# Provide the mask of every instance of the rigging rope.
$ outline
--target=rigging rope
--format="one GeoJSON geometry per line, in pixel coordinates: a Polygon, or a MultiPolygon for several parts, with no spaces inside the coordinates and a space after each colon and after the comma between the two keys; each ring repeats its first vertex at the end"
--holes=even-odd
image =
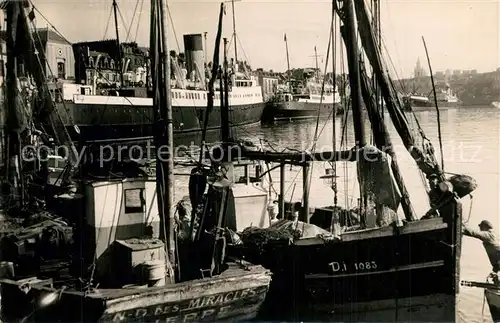
{"type": "Polygon", "coordinates": [[[139,11],[138,20],[135,33],[134,40],[135,41],[137,41],[137,39],[140,23],[142,15],[143,3],[144,5],[144,0],[141,0],[141,5],[139,11]]]}
{"type": "Polygon", "coordinates": [[[128,28],[127,33],[125,38],[125,42],[128,42],[130,34],[132,27],[133,24],[137,13],[137,10],[139,3],[140,0],[136,0],[136,4],[135,5],[131,22],[128,28]]]}
{"type": "Polygon", "coordinates": [[[170,20],[170,25],[171,25],[175,40],[176,41],[177,49],[180,53],[181,47],[180,49],[180,44],[178,39],[177,34],[175,30],[174,24],[170,9],[169,3],[170,2],[166,1],[166,7],[168,15],[168,19],[170,20]]]}
{"type": "Polygon", "coordinates": [[[110,7],[108,19],[105,29],[103,37],[103,40],[107,39],[106,38],[106,37],[109,27],[112,17],[112,13],[113,13],[112,7],[110,7]]]}

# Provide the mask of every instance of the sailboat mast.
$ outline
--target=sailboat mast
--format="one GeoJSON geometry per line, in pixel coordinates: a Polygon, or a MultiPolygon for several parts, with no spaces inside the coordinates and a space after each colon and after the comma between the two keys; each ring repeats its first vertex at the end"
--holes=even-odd
{"type": "Polygon", "coordinates": [[[7,32],[6,47],[7,51],[6,74],[5,82],[6,88],[6,105],[7,109],[6,132],[7,138],[6,142],[7,156],[6,160],[7,162],[6,166],[8,177],[14,188],[16,206],[23,206],[23,181],[21,167],[21,154],[22,150],[20,133],[22,129],[21,124],[21,117],[20,113],[22,110],[19,106],[19,93],[17,89],[18,77],[18,53],[19,47],[17,37],[19,21],[21,14],[20,3],[13,1],[9,1],[6,8],[7,32]]]}
{"type": "Polygon", "coordinates": [[[285,32],[284,38],[286,50],[287,64],[287,69],[288,81],[288,85],[290,93],[292,92],[291,83],[291,72],[290,67],[289,54],[287,40],[286,34],[285,32]]]}
{"type": "Polygon", "coordinates": [[[229,104],[228,99],[229,95],[228,90],[229,87],[228,82],[228,70],[227,51],[228,41],[226,37],[223,40],[224,49],[223,64],[223,68],[221,71],[220,83],[221,95],[221,105],[220,109],[221,113],[221,136],[222,142],[228,142],[230,137],[229,118],[229,104]]]}
{"type": "Polygon", "coordinates": [[[117,44],[118,56],[118,63],[117,65],[119,70],[121,86],[123,86],[123,75],[122,54],[119,35],[119,30],[117,14],[117,4],[116,0],[113,0],[113,8],[114,14],[115,28],[117,44]]]}
{"type": "Polygon", "coordinates": [[[352,113],[353,117],[353,122],[355,134],[356,146],[359,148],[366,146],[365,130],[364,132],[361,103],[361,93],[359,69],[359,63],[358,59],[359,57],[357,41],[357,36],[355,28],[354,11],[352,0],[348,0],[344,2],[344,9],[346,17],[345,22],[347,41],[347,48],[349,72],[349,83],[351,90],[352,113]]]}
{"type": "Polygon", "coordinates": [[[316,75],[316,81],[319,82],[319,69],[318,60],[317,49],[315,45],[314,50],[315,61],[316,75]]]}
{"type": "MultiPolygon", "coordinates": [[[[336,45],[336,38],[335,27],[336,29],[335,19],[336,15],[335,10],[335,5],[332,1],[332,14],[331,23],[332,45],[332,72],[333,94],[333,112],[332,123],[333,121],[332,130],[332,149],[334,152],[337,150],[336,139],[336,127],[337,103],[335,100],[337,92],[336,83],[336,57],[335,53],[336,45]]],[[[334,206],[337,206],[338,202],[338,196],[336,176],[337,176],[337,167],[335,162],[333,162],[332,165],[333,176],[335,176],[332,180],[332,187],[334,194],[334,206]]]]}
{"type": "Polygon", "coordinates": [[[235,17],[235,6],[234,4],[235,0],[231,0],[232,8],[232,15],[233,31],[234,49],[235,60],[236,66],[240,66],[238,64],[237,45],[237,41],[235,17]]]}
{"type": "Polygon", "coordinates": [[[160,12],[162,35],[161,34],[162,48],[163,52],[161,57],[164,76],[163,74],[164,100],[163,104],[165,111],[165,120],[166,134],[165,139],[168,150],[167,167],[164,175],[166,184],[166,205],[165,207],[168,213],[168,236],[169,258],[172,264],[174,263],[175,255],[175,234],[174,229],[175,225],[174,202],[174,178],[173,171],[174,167],[173,152],[174,148],[173,139],[173,127],[172,104],[171,96],[170,71],[170,58],[167,40],[167,24],[166,20],[167,14],[167,5],[166,0],[160,0],[160,12]]]}
{"type": "MultiPolygon", "coordinates": [[[[166,0],[152,0],[151,4],[152,18],[152,25],[150,44],[154,94],[153,103],[156,121],[154,135],[156,151],[156,166],[157,196],[160,216],[161,232],[161,236],[164,240],[166,245],[168,261],[175,269],[175,236],[174,227],[175,223],[174,212],[174,202],[173,149],[173,136],[172,113],[170,83],[170,57],[167,44],[167,29],[166,18],[167,12],[166,0]],[[166,145],[167,150],[163,149],[166,145]]],[[[170,275],[170,279],[173,280],[173,275],[170,275]]]]}

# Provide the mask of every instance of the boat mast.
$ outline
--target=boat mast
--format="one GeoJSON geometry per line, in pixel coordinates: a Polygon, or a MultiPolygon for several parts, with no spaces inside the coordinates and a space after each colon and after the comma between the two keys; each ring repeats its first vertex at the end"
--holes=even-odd
{"type": "Polygon", "coordinates": [[[227,51],[228,42],[227,38],[224,38],[223,41],[224,48],[223,65],[220,76],[221,100],[221,105],[220,109],[221,115],[221,139],[223,143],[228,142],[230,137],[229,118],[229,104],[228,100],[229,96],[228,74],[228,70],[227,51]]]}
{"type": "Polygon", "coordinates": [[[235,8],[234,4],[235,0],[231,0],[232,8],[232,17],[233,29],[233,33],[234,47],[235,61],[237,68],[238,72],[239,70],[238,66],[239,66],[238,62],[237,47],[237,41],[235,17],[235,8]]]}
{"type": "MultiPolygon", "coordinates": [[[[332,72],[333,94],[333,115],[332,119],[333,123],[332,128],[332,146],[334,153],[337,149],[336,140],[336,121],[337,109],[335,100],[337,91],[336,84],[336,51],[335,53],[336,45],[336,29],[335,19],[336,15],[335,10],[335,4],[336,3],[332,2],[332,14],[331,23],[332,45],[332,72]]],[[[332,170],[334,178],[332,178],[332,187],[334,194],[334,206],[336,207],[338,203],[337,178],[337,167],[336,162],[332,162],[332,170]]]]}
{"type": "Polygon", "coordinates": [[[316,71],[316,82],[319,82],[319,69],[318,60],[317,49],[315,45],[314,48],[315,63],[316,71]]]}
{"type": "Polygon", "coordinates": [[[6,105],[7,110],[6,127],[6,147],[7,151],[6,166],[8,178],[12,184],[15,192],[14,197],[17,206],[22,207],[24,203],[24,193],[22,172],[21,168],[22,162],[21,158],[22,146],[20,132],[24,130],[22,126],[22,117],[20,114],[22,110],[19,106],[19,91],[17,90],[18,78],[18,41],[17,37],[19,21],[21,14],[20,3],[13,1],[8,1],[6,9],[7,31],[6,48],[7,52],[6,73],[5,81],[6,89],[6,105]]]}
{"type": "Polygon", "coordinates": [[[286,49],[287,65],[288,85],[290,93],[292,93],[291,82],[291,74],[289,58],[289,54],[287,40],[286,34],[285,32],[284,37],[285,45],[286,49]]]}
{"type": "Polygon", "coordinates": [[[115,28],[117,44],[118,48],[117,47],[118,53],[118,62],[117,66],[119,70],[120,76],[121,87],[123,87],[123,75],[122,54],[119,36],[119,30],[117,14],[117,4],[116,0],[113,0],[113,8],[114,14],[115,28]]]}
{"type": "Polygon", "coordinates": [[[349,83],[351,90],[352,113],[355,136],[355,142],[358,149],[364,147],[366,143],[365,133],[363,123],[361,101],[361,93],[359,69],[359,57],[356,32],[355,28],[354,11],[352,0],[345,0],[343,8],[346,16],[345,20],[347,40],[347,48],[349,72],[349,83]]]}
{"type": "MultiPolygon", "coordinates": [[[[167,9],[166,0],[152,0],[151,6],[152,14],[152,27],[150,40],[154,95],[153,102],[156,124],[154,135],[156,151],[156,167],[157,195],[160,217],[160,221],[162,228],[160,235],[166,243],[167,255],[169,263],[175,268],[175,236],[174,227],[175,223],[174,212],[174,179],[173,170],[174,166],[173,159],[173,136],[172,113],[170,83],[170,59],[167,42],[167,26],[166,21],[167,9]],[[167,151],[163,152],[163,146],[167,146],[167,151]]],[[[174,279],[173,275],[169,275],[172,281],[174,279]]]]}

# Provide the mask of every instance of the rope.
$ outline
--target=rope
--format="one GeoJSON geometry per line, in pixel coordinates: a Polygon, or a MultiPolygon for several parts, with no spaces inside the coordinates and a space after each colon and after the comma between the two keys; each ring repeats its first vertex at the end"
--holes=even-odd
{"type": "Polygon", "coordinates": [[[467,218],[468,219],[464,221],[464,224],[468,224],[469,221],[471,216],[473,205],[473,195],[471,194],[469,194],[471,200],[469,209],[469,213],[467,218]]]}
{"type": "MultiPolygon", "coordinates": [[[[484,313],[486,298],[486,291],[485,289],[483,297],[482,312],[481,311],[483,319],[484,319],[484,313]]],[[[490,276],[488,276],[485,281],[488,282],[488,277],[490,276]]]]}
{"type": "Polygon", "coordinates": [[[107,35],[111,19],[113,11],[112,12],[112,7],[110,7],[109,14],[106,26],[103,37],[103,41],[104,40],[106,39],[106,35],[107,35]]]}
{"type": "Polygon", "coordinates": [[[144,2],[144,0],[142,0],[141,3],[141,5],[139,11],[138,19],[137,23],[136,28],[134,39],[134,41],[137,41],[137,39],[140,23],[142,15],[142,11],[144,2]]]}
{"type": "Polygon", "coordinates": [[[131,30],[137,13],[137,11],[139,4],[139,0],[137,0],[134,9],[132,19],[128,28],[125,40],[125,42],[128,42],[130,35],[131,30]]]}

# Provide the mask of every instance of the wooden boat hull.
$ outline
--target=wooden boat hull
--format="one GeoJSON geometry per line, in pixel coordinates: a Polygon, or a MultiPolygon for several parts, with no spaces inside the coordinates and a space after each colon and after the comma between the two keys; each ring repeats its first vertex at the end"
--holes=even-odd
{"type": "Polygon", "coordinates": [[[343,234],[343,241],[323,241],[319,238],[299,240],[300,245],[286,246],[268,252],[265,266],[272,269],[274,276],[270,296],[283,298],[283,294],[292,295],[287,301],[301,303],[301,309],[291,315],[296,318],[311,320],[346,321],[398,321],[418,317],[425,321],[443,322],[455,320],[455,298],[458,287],[458,275],[459,271],[456,253],[460,251],[450,247],[450,230],[441,218],[413,222],[401,227],[388,227],[343,234]]]}
{"type": "Polygon", "coordinates": [[[485,294],[490,310],[491,315],[494,322],[500,322],[500,291],[498,290],[485,289],[485,294]]]}
{"type": "Polygon", "coordinates": [[[260,266],[251,266],[246,268],[233,269],[216,277],[180,283],[163,287],[110,289],[97,289],[89,293],[67,290],[60,292],[58,300],[48,306],[36,308],[33,314],[33,304],[39,304],[42,297],[59,290],[46,286],[34,284],[28,294],[23,293],[19,287],[19,282],[6,280],[2,281],[2,306],[4,315],[3,320],[10,322],[18,321],[31,313],[34,320],[38,321],[59,322],[160,322],[211,321],[235,321],[248,320],[256,317],[262,304],[265,299],[271,279],[269,272],[260,266]]]}

